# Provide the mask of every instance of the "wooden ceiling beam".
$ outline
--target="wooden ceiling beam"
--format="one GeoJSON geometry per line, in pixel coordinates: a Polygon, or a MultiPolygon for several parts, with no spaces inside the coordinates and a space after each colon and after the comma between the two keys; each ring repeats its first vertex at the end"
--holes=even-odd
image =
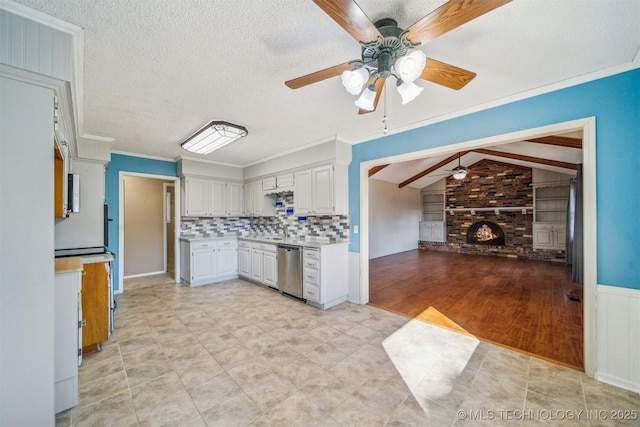
{"type": "Polygon", "coordinates": [[[470,151],[464,151],[452,155],[423,171],[406,180],[399,184],[399,188],[402,188],[407,185],[423,177],[453,161],[469,152],[470,151]]]}
{"type": "Polygon", "coordinates": [[[582,147],[582,138],[577,138],[558,136],[552,136],[529,139],[525,141],[531,142],[550,145],[581,149],[582,147]]]}
{"type": "Polygon", "coordinates": [[[506,158],[528,162],[540,164],[562,168],[568,169],[577,170],[577,164],[559,161],[535,157],[512,153],[503,152],[489,149],[474,149],[473,152],[494,156],[506,158]]]}
{"type": "Polygon", "coordinates": [[[369,169],[368,174],[369,178],[370,177],[388,166],[390,165],[388,164],[383,164],[385,165],[381,165],[375,166],[369,169]]]}

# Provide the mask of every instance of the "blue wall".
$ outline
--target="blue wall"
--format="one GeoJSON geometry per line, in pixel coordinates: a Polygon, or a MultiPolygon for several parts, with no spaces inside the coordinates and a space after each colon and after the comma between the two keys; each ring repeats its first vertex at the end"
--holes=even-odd
{"type": "MultiPolygon", "coordinates": [[[[359,185],[360,162],[406,153],[574,120],[596,116],[596,138],[598,283],[640,290],[640,68],[631,71],[497,107],[353,146],[353,160],[349,168],[350,213],[352,226],[360,224],[359,185]]],[[[351,234],[350,252],[360,252],[359,235],[351,234]]]]}
{"type": "Polygon", "coordinates": [[[106,170],[105,175],[105,196],[106,202],[109,208],[109,215],[113,220],[109,225],[109,249],[116,254],[116,260],[114,267],[114,290],[120,290],[119,277],[119,256],[118,252],[119,244],[119,171],[177,177],[177,162],[163,161],[123,155],[117,154],[112,154],[111,161],[106,170]]]}

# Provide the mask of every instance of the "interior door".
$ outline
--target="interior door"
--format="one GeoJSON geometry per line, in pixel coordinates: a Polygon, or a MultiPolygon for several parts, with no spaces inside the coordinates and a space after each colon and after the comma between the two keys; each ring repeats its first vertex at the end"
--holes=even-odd
{"type": "Polygon", "coordinates": [[[167,187],[165,195],[165,209],[166,245],[166,269],[168,274],[172,276],[175,274],[175,187],[172,185],[167,187]]]}

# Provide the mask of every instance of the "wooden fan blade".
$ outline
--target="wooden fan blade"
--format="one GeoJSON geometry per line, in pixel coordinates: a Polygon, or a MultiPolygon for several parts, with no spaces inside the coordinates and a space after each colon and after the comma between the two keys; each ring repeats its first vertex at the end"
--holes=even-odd
{"type": "Polygon", "coordinates": [[[366,43],[371,42],[382,36],[379,31],[357,4],[354,0],[313,0],[316,4],[357,41],[366,43]]]}
{"type": "MultiPolygon", "coordinates": [[[[365,114],[370,113],[376,110],[382,91],[384,87],[385,81],[385,80],[380,78],[375,82],[376,88],[376,95],[373,103],[374,105],[374,109],[370,111],[369,110],[359,109],[358,114],[365,114]]],[[[368,83],[367,86],[369,85],[368,83]]]]}
{"type": "Polygon", "coordinates": [[[431,58],[427,58],[425,66],[420,77],[425,80],[456,90],[463,88],[463,87],[476,77],[476,73],[435,60],[431,58]]]}
{"type": "Polygon", "coordinates": [[[408,37],[412,43],[425,43],[472,20],[505,4],[512,0],[451,0],[417,22],[407,29],[409,33],[408,37]]]}
{"type": "Polygon", "coordinates": [[[311,84],[330,78],[337,76],[344,72],[344,71],[353,69],[353,62],[359,60],[354,60],[309,74],[285,82],[285,85],[292,89],[296,89],[311,84]]]}

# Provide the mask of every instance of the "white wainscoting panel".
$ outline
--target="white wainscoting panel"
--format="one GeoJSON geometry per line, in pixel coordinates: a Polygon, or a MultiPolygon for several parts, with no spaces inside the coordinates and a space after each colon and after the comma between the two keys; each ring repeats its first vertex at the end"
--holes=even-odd
{"type": "Polygon", "coordinates": [[[349,260],[348,268],[349,272],[348,275],[348,284],[349,288],[348,301],[358,304],[361,304],[360,286],[360,252],[348,252],[349,260]]]}
{"type": "Polygon", "coordinates": [[[625,389],[640,393],[640,290],[608,286],[597,285],[597,317],[596,338],[597,342],[596,369],[595,377],[599,380],[625,389]]]}
{"type": "Polygon", "coordinates": [[[34,72],[66,81],[70,81],[72,72],[72,46],[71,35],[6,11],[0,9],[0,62],[18,68],[34,72]]]}

